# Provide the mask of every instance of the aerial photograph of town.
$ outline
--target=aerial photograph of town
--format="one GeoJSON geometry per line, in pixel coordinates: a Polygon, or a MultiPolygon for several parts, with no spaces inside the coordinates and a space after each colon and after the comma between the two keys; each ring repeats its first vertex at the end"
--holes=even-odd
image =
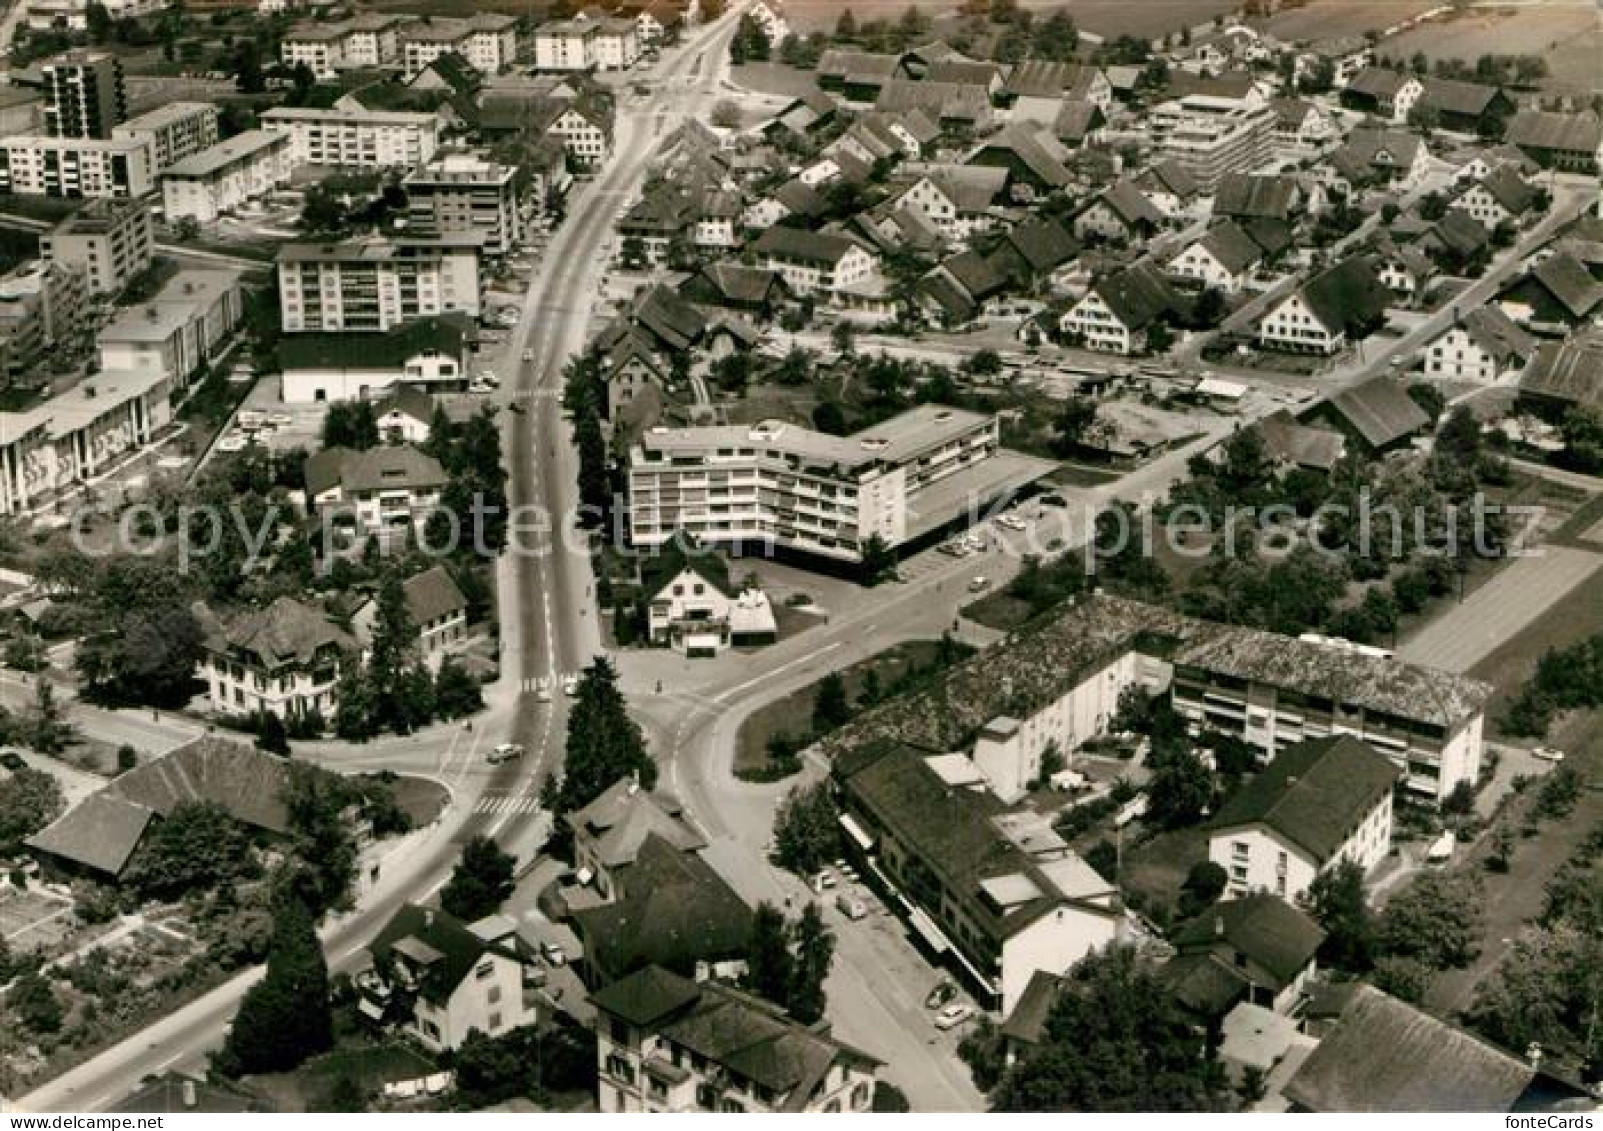
{"type": "Polygon", "coordinates": [[[0,1127],[146,1130],[173,1118],[761,1113],[1492,1113],[1504,1128],[1589,1128],[1603,1104],[1603,14],[1598,0],[0,0],[0,1127]]]}

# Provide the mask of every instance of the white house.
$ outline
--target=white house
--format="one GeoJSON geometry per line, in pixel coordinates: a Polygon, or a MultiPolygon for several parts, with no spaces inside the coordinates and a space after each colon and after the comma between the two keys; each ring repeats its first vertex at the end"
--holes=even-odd
{"type": "Polygon", "coordinates": [[[1422,354],[1424,373],[1431,378],[1489,383],[1512,377],[1520,372],[1537,349],[1534,339],[1514,323],[1499,306],[1489,305],[1474,309],[1426,345],[1422,354]]]}
{"type": "Polygon", "coordinates": [[[876,268],[876,258],[857,242],[841,236],[786,227],[773,227],[764,232],[753,245],[758,264],[778,272],[796,294],[838,291],[867,279],[876,268]]]}
{"type": "Polygon", "coordinates": [[[245,613],[224,624],[212,624],[207,631],[198,676],[207,684],[209,709],[222,716],[248,717],[271,713],[288,722],[314,713],[330,719],[336,706],[335,690],[344,657],[355,650],[356,641],[319,610],[284,595],[264,609],[245,613]]]}
{"type": "MultiPolygon", "coordinates": [[[[417,654],[431,669],[437,670],[447,654],[461,647],[468,635],[467,600],[444,565],[436,565],[405,580],[402,584],[406,610],[418,631],[417,654]]],[[[378,601],[376,596],[363,602],[352,615],[352,628],[364,648],[371,647],[378,616],[378,601]]]]}
{"type": "Polygon", "coordinates": [[[402,385],[439,392],[463,391],[469,378],[469,350],[473,335],[472,321],[464,314],[452,313],[408,320],[386,334],[304,333],[285,335],[278,344],[284,402],[294,404],[370,399],[385,395],[402,385]]]}
{"type": "Polygon", "coordinates": [[[1262,250],[1238,224],[1227,219],[1184,247],[1168,264],[1169,275],[1232,294],[1240,292],[1246,285],[1252,270],[1262,259],[1262,250]]]}
{"type": "Polygon", "coordinates": [[[1332,267],[1274,305],[1258,326],[1258,340],[1266,348],[1331,355],[1384,321],[1391,294],[1366,257],[1354,256],[1332,267]]]}
{"type": "Polygon", "coordinates": [[[665,544],[643,564],[642,586],[647,602],[649,639],[692,657],[717,655],[732,645],[770,643],[777,637],[777,625],[768,598],[761,590],[732,584],[726,561],[712,552],[686,550],[678,539],[665,544]]]}
{"type": "Polygon", "coordinates": [[[1226,801],[1210,825],[1209,858],[1228,873],[1226,895],[1232,898],[1263,891],[1290,902],[1303,894],[1318,875],[1349,860],[1367,872],[1387,856],[1391,846],[1393,789],[1400,775],[1390,759],[1367,744],[1346,734],[1306,741],[1284,750],[1226,801]]]}
{"type": "Polygon", "coordinates": [[[1173,314],[1178,308],[1178,297],[1168,282],[1151,264],[1143,262],[1097,280],[1082,298],[1065,312],[1059,323],[1060,332],[1072,340],[1083,342],[1086,348],[1128,356],[1145,349],[1147,332],[1152,326],[1173,314]]]}
{"type": "Polygon", "coordinates": [[[1530,218],[1538,197],[1538,191],[1523,179],[1513,166],[1505,164],[1498,167],[1467,188],[1454,202],[1454,206],[1466,212],[1489,232],[1504,223],[1519,224],[1530,218]]]}
{"type": "Polygon", "coordinates": [[[350,523],[360,535],[383,535],[413,529],[421,531],[438,504],[448,478],[438,460],[411,446],[383,446],[363,451],[334,447],[318,452],[306,461],[305,478],[309,504],[318,511],[326,512],[333,521],[350,523]]]}

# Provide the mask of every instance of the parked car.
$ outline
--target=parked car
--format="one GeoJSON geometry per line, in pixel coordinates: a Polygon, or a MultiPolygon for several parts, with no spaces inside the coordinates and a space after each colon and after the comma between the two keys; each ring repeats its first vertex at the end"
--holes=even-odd
{"type": "Polygon", "coordinates": [[[953,1029],[967,1020],[973,1015],[973,1008],[963,1003],[957,1003],[946,1007],[939,1013],[935,1021],[936,1028],[942,1031],[947,1031],[953,1029]]]}
{"type": "Polygon", "coordinates": [[[488,755],[488,762],[494,765],[521,758],[524,752],[523,746],[513,743],[502,743],[495,746],[488,755]]]}
{"type": "Polygon", "coordinates": [[[557,967],[563,966],[567,959],[562,944],[552,941],[546,941],[541,943],[541,955],[550,966],[557,967]]]}
{"type": "Polygon", "coordinates": [[[1536,748],[1532,752],[1533,757],[1556,764],[1564,761],[1565,753],[1559,749],[1545,746],[1536,748]]]}
{"type": "Polygon", "coordinates": [[[989,580],[985,576],[981,575],[973,578],[970,582],[968,588],[970,592],[978,593],[983,591],[989,587],[989,580]]]}
{"type": "Polygon", "coordinates": [[[953,1001],[957,993],[957,986],[948,979],[944,979],[934,987],[925,999],[925,1007],[934,1010],[940,1009],[953,1001]]]}
{"type": "Polygon", "coordinates": [[[867,916],[866,906],[859,900],[844,893],[837,897],[836,904],[838,910],[850,920],[857,921],[867,916]]]}

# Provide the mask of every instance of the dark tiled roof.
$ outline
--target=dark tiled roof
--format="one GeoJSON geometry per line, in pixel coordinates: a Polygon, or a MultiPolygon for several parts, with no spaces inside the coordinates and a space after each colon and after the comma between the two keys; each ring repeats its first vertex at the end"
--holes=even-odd
{"type": "Polygon", "coordinates": [[[1383,317],[1391,301],[1390,291],[1377,276],[1369,260],[1362,256],[1352,256],[1330,268],[1304,285],[1300,293],[1305,303],[1326,328],[1341,333],[1350,332],[1383,317]]]}
{"type": "Polygon", "coordinates": [[[767,269],[747,266],[738,262],[725,260],[703,265],[698,274],[726,301],[753,304],[765,302],[776,288],[783,289],[783,279],[775,272],[767,269]]]}
{"type": "Polygon", "coordinates": [[[1431,237],[1443,247],[1461,255],[1472,255],[1490,244],[1490,235],[1477,220],[1462,209],[1452,207],[1433,227],[1431,237]]]}
{"type": "Polygon", "coordinates": [[[1106,205],[1130,228],[1142,224],[1153,227],[1162,226],[1163,214],[1131,180],[1124,180],[1117,183],[1102,193],[1097,199],[1106,205]]]}
{"type": "MultiPolygon", "coordinates": [[[[1218,831],[1262,824],[1290,842],[1301,846],[1320,864],[1331,858],[1366,816],[1390,792],[1400,773],[1388,758],[1358,739],[1344,735],[1301,742],[1281,752],[1225,802],[1211,824],[1218,831]]],[[[1339,692],[1333,687],[1325,692],[1340,699],[1339,692]]]]}
{"type": "Polygon", "coordinates": [[[1344,439],[1340,432],[1299,424],[1288,410],[1282,409],[1260,420],[1256,427],[1268,453],[1273,457],[1298,466],[1328,471],[1340,461],[1344,447],[1344,439]]]}
{"type": "Polygon", "coordinates": [[[1567,253],[1559,253],[1546,258],[1532,270],[1531,276],[1577,319],[1587,316],[1603,299],[1603,287],[1577,259],[1567,253]]]}
{"type": "Polygon", "coordinates": [[[1161,317],[1178,311],[1181,299],[1169,282],[1151,262],[1141,262],[1094,282],[1092,289],[1108,306],[1121,324],[1131,331],[1139,331],[1161,317]]]}
{"type": "Polygon", "coordinates": [[[439,955],[421,974],[421,993],[426,1000],[437,1003],[446,1001],[486,953],[491,953],[517,959],[514,953],[500,946],[489,943],[471,930],[468,924],[442,910],[408,903],[397,912],[366,948],[376,962],[387,962],[397,950],[404,954],[412,947],[402,949],[398,945],[412,939],[439,955]]]}
{"type": "Polygon", "coordinates": [[[1392,99],[1413,76],[1407,73],[1376,67],[1366,67],[1350,80],[1345,90],[1350,93],[1386,100],[1392,99]]]}
{"type": "Polygon", "coordinates": [[[599,1009],[641,1028],[654,1027],[668,1017],[693,1004],[699,999],[701,990],[697,983],[659,967],[647,967],[614,982],[590,995],[592,1003],[599,1009]]]}
{"type": "Polygon", "coordinates": [[[797,260],[832,267],[837,263],[854,247],[858,246],[855,241],[845,237],[779,225],[766,229],[754,243],[753,249],[759,256],[770,255],[785,260],[797,260]]]}
{"type": "Polygon", "coordinates": [[[959,84],[971,84],[987,87],[1000,78],[1004,68],[996,63],[958,59],[944,59],[930,64],[923,81],[959,84]]]}
{"type": "Polygon", "coordinates": [[[1571,114],[1522,109],[1510,119],[1504,135],[1508,142],[1522,148],[1549,151],[1583,152],[1595,154],[1603,143],[1603,121],[1591,113],[1571,114]]]}
{"type": "Polygon", "coordinates": [[[1520,174],[1517,168],[1510,162],[1498,166],[1480,180],[1479,185],[1496,201],[1514,216],[1522,215],[1535,203],[1537,192],[1520,174]]]}
{"type": "Polygon", "coordinates": [[[1478,117],[1486,113],[1502,92],[1496,87],[1470,82],[1433,77],[1427,77],[1422,80],[1423,89],[1417,105],[1453,115],[1478,117]]]}
{"type": "MultiPolygon", "coordinates": [[[[286,796],[294,764],[246,745],[217,738],[200,738],[118,777],[104,789],[109,794],[142,805],[165,817],[180,805],[204,801],[219,805],[238,821],[277,834],[285,834],[290,827],[286,796]]],[[[304,772],[324,775],[325,771],[308,766],[304,772]]]]}
{"type": "Polygon", "coordinates": [[[974,122],[989,117],[991,110],[990,94],[986,87],[971,84],[920,82],[895,78],[885,83],[875,103],[876,109],[891,112],[922,110],[938,121],[951,120],[974,122]]]}
{"type": "Polygon", "coordinates": [[[663,284],[657,284],[639,293],[632,302],[628,317],[633,324],[644,328],[654,334],[668,349],[683,350],[694,344],[706,329],[706,322],[701,313],[674,289],[663,284]]]}
{"type": "Polygon", "coordinates": [[[1215,191],[1213,214],[1235,218],[1266,217],[1284,220],[1292,216],[1296,210],[1298,195],[1298,184],[1289,177],[1229,173],[1221,179],[1215,191]]]}
{"type": "Polygon", "coordinates": [[[1071,261],[1079,251],[1079,245],[1070,232],[1055,219],[1038,218],[1025,221],[1015,226],[1004,236],[1004,240],[1034,271],[1049,271],[1071,261]]]}
{"type": "Polygon", "coordinates": [[[1136,177],[1135,182],[1139,187],[1170,193],[1185,200],[1196,196],[1200,190],[1197,182],[1190,172],[1175,159],[1171,158],[1154,163],[1136,177]]]}
{"type": "Polygon", "coordinates": [[[1302,1108],[1318,1112],[1494,1112],[1511,1110],[1537,1074],[1528,1064],[1368,985],[1361,986],[1337,1023],[1296,1071],[1285,1087],[1286,1098],[1302,1108]]]}
{"type": "Polygon", "coordinates": [[[1097,73],[1096,68],[1072,63],[1035,60],[1029,60],[1015,64],[1004,86],[1006,93],[1021,97],[1052,98],[1082,96],[1089,92],[1097,73]]]}
{"type": "Polygon", "coordinates": [[[1291,984],[1311,963],[1326,934],[1307,914],[1273,894],[1254,893],[1218,903],[1182,926],[1171,939],[1183,954],[1212,951],[1222,946],[1245,956],[1248,960],[1277,979],[1276,992],[1291,984]]]}
{"type": "Polygon", "coordinates": [[[1521,377],[1520,386],[1522,392],[1576,404],[1603,407],[1603,338],[1588,336],[1565,342],[1543,344],[1521,377]]]}
{"type": "Polygon", "coordinates": [[[982,302],[1006,289],[1008,279],[988,259],[977,252],[970,250],[955,255],[943,261],[940,268],[950,274],[969,295],[982,302]]]}
{"type": "Polygon", "coordinates": [[[319,610],[288,596],[281,596],[265,609],[244,612],[222,628],[222,640],[214,642],[218,648],[236,649],[257,657],[269,668],[290,664],[309,662],[320,650],[330,647],[343,651],[355,648],[355,641],[319,610]]]}
{"type": "Polygon", "coordinates": [[[874,77],[888,80],[896,71],[900,61],[898,56],[841,49],[831,49],[822,54],[817,67],[817,74],[824,79],[860,79],[874,77]]]}
{"type": "Polygon", "coordinates": [[[1061,161],[1067,154],[1054,136],[1043,130],[1038,132],[1025,125],[1013,125],[994,137],[981,144],[968,160],[972,163],[987,155],[1011,154],[1020,162],[1035,180],[1048,187],[1062,187],[1073,179],[1061,161]]]}
{"type": "Polygon", "coordinates": [[[1529,358],[1535,350],[1535,343],[1531,336],[1514,324],[1499,306],[1489,305],[1471,310],[1462,320],[1463,328],[1477,346],[1501,365],[1506,365],[1515,360],[1523,361],[1529,358]]]}
{"type": "Polygon", "coordinates": [[[1159,969],[1159,977],[1175,1000],[1190,1013],[1211,1023],[1217,1023],[1237,1004],[1248,997],[1251,985],[1244,972],[1210,951],[1176,955],[1159,969]]]}
{"type": "Polygon", "coordinates": [[[687,821],[683,805],[669,794],[644,790],[630,779],[620,779],[584,808],[564,816],[564,822],[579,836],[593,842],[595,856],[604,867],[613,868],[635,863],[645,842],[651,837],[659,838],[676,850],[691,851],[706,847],[706,839],[687,821]]]}
{"type": "Polygon", "coordinates": [[[1053,131],[1060,140],[1069,143],[1079,143],[1103,122],[1103,113],[1100,107],[1093,103],[1084,101],[1064,100],[1053,123],[1053,131]]]}
{"type": "Polygon", "coordinates": [[[468,602],[444,565],[437,565],[405,580],[403,590],[407,607],[416,624],[420,625],[431,622],[443,616],[465,610],[468,602]]]}
{"type": "Polygon", "coordinates": [[[1231,219],[1211,227],[1200,240],[1203,247],[1231,274],[1238,274],[1263,259],[1264,252],[1245,230],[1231,219]]]}
{"type": "Polygon", "coordinates": [[[118,876],[127,864],[155,813],[151,808],[102,790],[86,798],[26,841],[30,848],[114,877],[118,876]]]}
{"type": "Polygon", "coordinates": [[[1430,418],[1398,382],[1385,376],[1379,376],[1351,389],[1345,390],[1331,399],[1332,408],[1345,419],[1372,448],[1381,448],[1430,426],[1430,418]]]}

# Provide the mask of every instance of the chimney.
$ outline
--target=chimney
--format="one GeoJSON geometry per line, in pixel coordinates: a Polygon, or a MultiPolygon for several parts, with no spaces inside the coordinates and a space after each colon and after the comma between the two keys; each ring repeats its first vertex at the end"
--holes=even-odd
{"type": "Polygon", "coordinates": [[[434,920],[435,914],[433,908],[426,908],[424,917],[425,927],[432,927],[434,924],[434,920]]]}
{"type": "Polygon", "coordinates": [[[185,1108],[192,1109],[198,1105],[198,1098],[194,1080],[185,1078],[182,1082],[182,1103],[185,1108]]]}
{"type": "Polygon", "coordinates": [[[1223,938],[1225,934],[1225,925],[1223,921],[1222,915],[1216,915],[1214,922],[1214,932],[1216,938],[1223,938]]]}

